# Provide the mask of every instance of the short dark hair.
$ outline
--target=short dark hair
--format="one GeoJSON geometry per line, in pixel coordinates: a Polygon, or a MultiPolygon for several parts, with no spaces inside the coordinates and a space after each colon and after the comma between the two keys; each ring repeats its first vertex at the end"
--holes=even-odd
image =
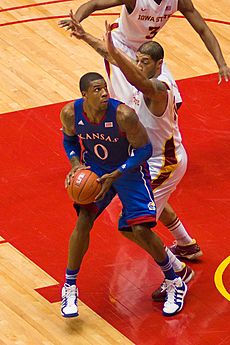
{"type": "Polygon", "coordinates": [[[87,91],[90,85],[90,82],[95,80],[104,79],[103,76],[98,73],[94,72],[89,72],[82,76],[80,79],[79,85],[81,93],[83,91],[87,91]]]}
{"type": "Polygon", "coordinates": [[[138,49],[138,53],[139,52],[143,54],[146,54],[150,56],[151,56],[152,60],[156,62],[159,60],[164,58],[164,52],[163,48],[158,42],[154,41],[149,41],[151,42],[146,42],[141,45],[138,49]]]}

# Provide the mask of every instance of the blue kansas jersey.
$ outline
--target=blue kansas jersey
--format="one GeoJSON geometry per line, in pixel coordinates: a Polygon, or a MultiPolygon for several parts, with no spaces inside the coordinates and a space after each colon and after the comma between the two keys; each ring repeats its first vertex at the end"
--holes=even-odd
{"type": "Polygon", "coordinates": [[[106,172],[111,172],[123,164],[129,156],[129,144],[124,133],[121,132],[116,121],[116,111],[121,102],[110,98],[108,102],[108,107],[105,115],[102,119],[100,123],[94,123],[90,122],[83,110],[83,98],[76,100],[74,104],[75,116],[75,123],[76,133],[84,148],[83,155],[83,159],[86,164],[91,166],[96,165],[103,168],[106,172]]]}

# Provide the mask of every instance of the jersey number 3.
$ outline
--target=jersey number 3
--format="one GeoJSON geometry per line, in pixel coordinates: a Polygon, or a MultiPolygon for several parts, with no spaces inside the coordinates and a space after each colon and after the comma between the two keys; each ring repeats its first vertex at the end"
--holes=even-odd
{"type": "Polygon", "coordinates": [[[150,25],[149,30],[149,34],[144,38],[149,39],[151,39],[155,37],[158,32],[160,28],[161,27],[151,27],[150,25]]]}

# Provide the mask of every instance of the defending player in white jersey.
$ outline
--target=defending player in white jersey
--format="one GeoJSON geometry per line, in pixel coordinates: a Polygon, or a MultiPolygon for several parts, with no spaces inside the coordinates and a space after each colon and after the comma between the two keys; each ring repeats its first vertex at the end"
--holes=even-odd
{"type": "Polygon", "coordinates": [[[174,95],[172,90],[172,86],[170,82],[167,78],[160,75],[164,54],[163,49],[159,43],[153,41],[148,43],[144,43],[138,50],[136,63],[138,68],[143,72],[146,78],[156,78],[159,82],[158,88],[163,88],[159,90],[159,94],[167,94],[167,100],[161,101],[163,111],[157,111],[156,101],[156,97],[153,93],[153,99],[149,97],[148,90],[144,93],[134,88],[133,99],[133,107],[137,113],[139,118],[149,134],[150,139],[153,146],[153,155],[148,161],[150,169],[152,188],[156,197],[157,211],[157,218],[158,220],[171,194],[184,175],[187,167],[187,154],[182,144],[182,140],[178,125],[178,118],[174,95]]]}
{"type": "MultiPolygon", "coordinates": [[[[74,16],[76,21],[80,22],[97,10],[102,10],[116,6],[123,5],[120,17],[112,26],[112,34],[114,45],[131,58],[135,60],[135,54],[140,45],[145,42],[151,41],[166,23],[171,15],[178,10],[181,12],[199,35],[217,63],[219,70],[219,82],[223,76],[227,82],[230,77],[230,70],[226,63],[217,40],[198,12],[194,7],[191,0],[90,0],[78,8],[74,16]]],[[[105,61],[108,78],[108,85],[111,97],[119,99],[129,105],[132,100],[132,90],[118,67],[112,65],[105,61]]],[[[176,99],[177,108],[182,101],[176,84],[172,76],[164,63],[162,66],[162,74],[167,76],[171,83],[176,99]]],[[[60,23],[61,27],[71,28],[71,22],[63,19],[60,23]]]]}

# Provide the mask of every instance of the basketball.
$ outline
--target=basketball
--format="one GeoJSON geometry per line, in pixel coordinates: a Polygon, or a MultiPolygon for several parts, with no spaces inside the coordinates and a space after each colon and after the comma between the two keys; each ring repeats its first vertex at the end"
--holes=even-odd
{"type": "Polygon", "coordinates": [[[98,176],[93,172],[85,169],[86,170],[79,170],[72,176],[71,181],[67,188],[67,192],[70,198],[78,204],[87,204],[91,203],[95,201],[95,198],[100,191],[101,189],[101,185],[98,181],[97,183],[98,176]]]}

